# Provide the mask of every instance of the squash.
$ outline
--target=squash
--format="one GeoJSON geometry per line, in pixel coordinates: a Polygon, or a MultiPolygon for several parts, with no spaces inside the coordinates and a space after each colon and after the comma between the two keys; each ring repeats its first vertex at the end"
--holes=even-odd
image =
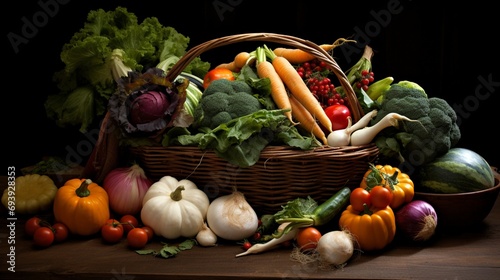
{"type": "Polygon", "coordinates": [[[152,184],[144,196],[141,212],[141,219],[143,224],[152,228],[156,235],[162,236],[168,239],[175,239],[181,237],[193,238],[202,229],[210,203],[207,195],[195,185],[192,181],[185,179],[179,181],[175,178],[171,176],[164,176],[158,181],[152,184]]]}
{"type": "Polygon", "coordinates": [[[107,193],[104,188],[93,182],[89,179],[69,179],[57,192],[54,201],[53,210],[55,220],[64,223],[68,228],[72,234],[86,236],[98,233],[102,227],[110,217],[109,198],[107,193]]]}
{"type": "Polygon", "coordinates": [[[28,174],[26,175],[17,177],[14,182],[9,180],[8,186],[4,191],[1,200],[2,204],[8,209],[15,207],[15,212],[19,214],[25,214],[29,215],[38,214],[44,211],[51,210],[52,205],[57,191],[58,190],[53,180],[46,175],[32,174],[28,174]]]}

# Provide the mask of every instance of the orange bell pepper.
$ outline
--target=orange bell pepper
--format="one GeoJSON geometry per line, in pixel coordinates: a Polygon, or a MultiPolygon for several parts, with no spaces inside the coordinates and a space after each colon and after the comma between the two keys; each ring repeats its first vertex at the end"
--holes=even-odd
{"type": "Polygon", "coordinates": [[[398,209],[403,205],[413,200],[414,194],[414,183],[408,174],[402,172],[399,168],[388,165],[371,165],[369,170],[364,175],[359,186],[369,191],[377,185],[381,185],[390,189],[393,193],[393,197],[390,206],[393,209],[398,209]]]}
{"type": "Polygon", "coordinates": [[[383,209],[378,209],[374,208],[361,211],[355,211],[350,204],[342,213],[339,220],[339,225],[341,229],[348,230],[356,239],[361,250],[368,251],[379,250],[391,243],[395,236],[396,230],[395,215],[390,205],[383,209]]]}

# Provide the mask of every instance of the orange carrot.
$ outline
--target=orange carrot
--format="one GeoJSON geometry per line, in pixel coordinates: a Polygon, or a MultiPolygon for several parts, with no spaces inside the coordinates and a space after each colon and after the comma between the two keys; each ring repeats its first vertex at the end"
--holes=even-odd
{"type": "Polygon", "coordinates": [[[314,136],[322,141],[324,145],[327,145],[327,139],[325,133],[317,122],[307,109],[292,95],[288,97],[291,105],[293,117],[297,120],[299,125],[307,131],[312,133],[314,136]]]}
{"type": "MultiPolygon", "coordinates": [[[[313,60],[315,57],[311,54],[301,49],[297,49],[280,47],[274,49],[274,53],[278,56],[282,56],[288,60],[293,64],[299,64],[313,60]]],[[[347,42],[356,42],[353,40],[349,40],[341,38],[335,41],[334,43],[330,44],[324,44],[320,45],[321,48],[328,52],[341,45],[347,42]]]]}
{"type": "Polygon", "coordinates": [[[286,58],[274,55],[273,51],[264,46],[266,49],[266,54],[272,61],[273,66],[283,82],[290,92],[313,116],[316,119],[330,132],[332,131],[332,126],[331,121],[327,115],[319,102],[309,89],[302,78],[291,63],[286,58]]]}
{"type": "Polygon", "coordinates": [[[239,52],[235,57],[233,61],[226,63],[219,64],[219,65],[214,68],[226,68],[234,72],[239,72],[244,65],[246,64],[250,57],[250,54],[247,52],[239,52]]]}
{"type": "Polygon", "coordinates": [[[295,124],[292,117],[291,105],[286,88],[283,82],[274,68],[271,62],[267,61],[265,52],[262,47],[258,47],[256,51],[256,67],[257,73],[260,78],[267,78],[270,80],[271,90],[271,95],[274,101],[279,109],[288,109],[291,110],[284,113],[290,121],[295,124]]]}

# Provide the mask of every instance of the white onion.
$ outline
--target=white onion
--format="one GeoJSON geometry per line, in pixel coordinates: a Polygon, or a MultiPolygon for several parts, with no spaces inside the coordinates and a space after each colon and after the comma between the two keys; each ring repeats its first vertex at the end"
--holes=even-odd
{"type": "Polygon", "coordinates": [[[128,214],[135,215],[141,210],[143,197],[151,185],[152,183],[147,177],[143,169],[139,165],[135,164],[130,167],[125,167],[115,168],[107,174],[103,182],[103,188],[107,191],[109,198],[110,209],[120,215],[124,215],[128,214]]]}
{"type": "Polygon", "coordinates": [[[345,231],[341,230],[334,230],[322,235],[318,242],[316,249],[319,255],[319,259],[324,263],[339,266],[345,264],[352,256],[354,252],[354,246],[353,239],[351,235],[345,231]]]}
{"type": "Polygon", "coordinates": [[[255,233],[258,227],[258,217],[255,211],[246,200],[242,192],[234,191],[232,194],[221,196],[212,201],[207,212],[207,221],[210,228],[216,235],[224,239],[235,241],[242,240],[251,236],[255,233]]]}
{"type": "Polygon", "coordinates": [[[197,241],[199,245],[206,247],[212,246],[216,246],[217,238],[217,237],[213,231],[208,227],[206,223],[204,223],[201,230],[197,233],[196,238],[197,241]]]}
{"type": "Polygon", "coordinates": [[[420,200],[415,200],[408,203],[396,212],[396,226],[398,231],[402,233],[406,237],[414,241],[425,241],[429,239],[434,235],[437,225],[437,215],[435,209],[427,202],[420,200]]]}

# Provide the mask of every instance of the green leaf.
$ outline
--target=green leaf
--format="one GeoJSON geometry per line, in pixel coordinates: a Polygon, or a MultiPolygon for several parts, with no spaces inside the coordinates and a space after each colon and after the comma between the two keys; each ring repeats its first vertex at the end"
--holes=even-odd
{"type": "Polygon", "coordinates": [[[197,243],[195,239],[188,239],[182,242],[178,245],[179,250],[183,251],[186,250],[192,249],[197,243]]]}
{"type": "Polygon", "coordinates": [[[150,254],[154,255],[157,254],[157,251],[152,249],[148,249],[146,250],[138,250],[134,251],[138,254],[143,255],[152,255],[150,254]]]}

